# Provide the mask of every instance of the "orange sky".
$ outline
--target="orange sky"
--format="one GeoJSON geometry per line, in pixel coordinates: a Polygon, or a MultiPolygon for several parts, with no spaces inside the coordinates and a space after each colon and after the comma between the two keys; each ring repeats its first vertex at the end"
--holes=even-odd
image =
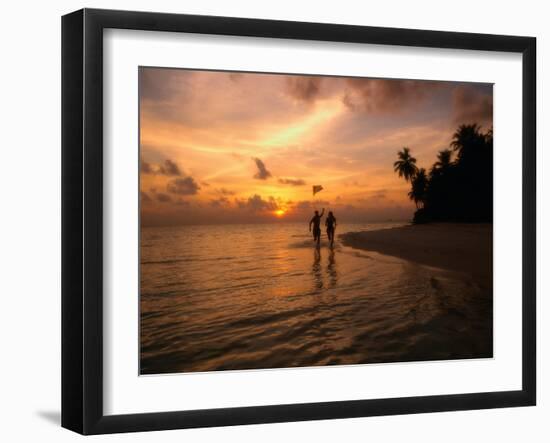
{"type": "Polygon", "coordinates": [[[334,211],[340,221],[373,221],[410,219],[415,207],[407,198],[409,186],[392,171],[398,149],[408,145],[421,167],[430,168],[438,151],[448,147],[453,131],[459,123],[477,122],[486,128],[492,126],[492,86],[486,84],[237,73],[150,68],[140,68],[140,98],[141,212],[143,225],[164,225],[206,223],[243,223],[282,220],[308,222],[314,207],[325,207],[334,211]],[[312,198],[312,185],[322,185],[325,189],[312,198]]]}

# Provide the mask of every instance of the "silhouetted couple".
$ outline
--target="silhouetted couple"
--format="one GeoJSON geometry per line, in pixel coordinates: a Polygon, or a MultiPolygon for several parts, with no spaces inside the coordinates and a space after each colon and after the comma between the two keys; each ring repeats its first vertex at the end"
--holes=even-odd
{"type": "MultiPolygon", "coordinates": [[[[314,215],[309,224],[309,231],[313,233],[313,237],[318,246],[320,245],[321,229],[320,227],[321,223],[321,219],[324,214],[324,207],[320,215],[316,209],[314,215]],[[313,231],[311,230],[313,225],[313,231]]],[[[327,229],[327,235],[331,246],[333,246],[334,240],[334,236],[336,224],[336,219],[330,210],[325,221],[326,231],[327,229]]]]}

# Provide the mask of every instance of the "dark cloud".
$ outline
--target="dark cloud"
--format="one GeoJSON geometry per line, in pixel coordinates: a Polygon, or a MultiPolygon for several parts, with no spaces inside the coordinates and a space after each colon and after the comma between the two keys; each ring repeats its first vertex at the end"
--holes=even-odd
{"type": "Polygon", "coordinates": [[[196,95],[196,87],[193,80],[197,73],[194,71],[178,69],[146,68],[140,68],[139,85],[140,114],[143,119],[152,118],[174,123],[191,122],[197,113],[196,109],[192,109],[195,104],[194,98],[196,95]],[[180,106],[185,102],[185,107],[180,106]]]}
{"type": "Polygon", "coordinates": [[[278,209],[279,206],[277,202],[273,197],[269,197],[268,200],[264,200],[260,195],[256,194],[246,199],[235,199],[238,208],[247,210],[253,212],[272,211],[278,209]]]}
{"type": "Polygon", "coordinates": [[[374,79],[349,78],[346,81],[347,89],[343,101],[346,106],[352,110],[370,113],[386,113],[398,111],[411,108],[410,104],[415,104],[424,99],[432,92],[442,86],[441,82],[406,80],[374,79]]]}
{"type": "Polygon", "coordinates": [[[174,179],[167,184],[167,191],[175,194],[182,195],[193,195],[197,194],[200,189],[200,187],[197,183],[192,177],[188,176],[188,177],[174,179]]]}
{"type": "Polygon", "coordinates": [[[151,197],[145,192],[143,191],[141,191],[140,194],[141,201],[144,203],[148,203],[152,201],[151,197]]]}
{"type": "Polygon", "coordinates": [[[182,175],[181,171],[176,163],[168,159],[166,159],[162,165],[159,165],[158,173],[163,175],[172,176],[178,176],[182,175]]]}
{"type": "Polygon", "coordinates": [[[258,171],[254,176],[255,179],[261,180],[265,180],[270,177],[272,176],[271,172],[267,170],[267,169],[264,163],[261,159],[257,158],[252,158],[256,165],[258,169],[258,171]]]}
{"type": "Polygon", "coordinates": [[[140,159],[140,169],[141,173],[147,174],[151,174],[154,173],[153,169],[150,163],[149,163],[142,159],[140,159]]]}
{"type": "Polygon", "coordinates": [[[302,186],[306,184],[306,182],[302,179],[283,178],[279,178],[279,183],[294,186],[302,186]]]}
{"type": "Polygon", "coordinates": [[[287,93],[292,97],[298,100],[306,102],[313,102],[319,94],[322,81],[322,77],[287,77],[287,93]]]}
{"type": "Polygon", "coordinates": [[[491,126],[493,117],[493,103],[492,94],[487,94],[481,92],[473,86],[460,86],[454,89],[452,98],[453,104],[453,120],[455,124],[459,124],[464,123],[468,124],[472,123],[485,124],[491,126]]]}
{"type": "Polygon", "coordinates": [[[171,197],[167,194],[163,193],[157,193],[156,195],[156,199],[160,202],[167,203],[165,202],[170,202],[172,201],[171,197]]]}
{"type": "Polygon", "coordinates": [[[216,199],[212,199],[209,203],[211,207],[217,207],[228,206],[230,203],[227,197],[223,197],[223,196],[216,199]]]}
{"type": "Polygon", "coordinates": [[[182,87],[187,79],[193,73],[189,71],[171,69],[153,68],[141,68],[139,78],[140,98],[148,100],[159,101],[167,101],[171,99],[176,95],[181,95],[185,92],[182,87]]]}
{"type": "Polygon", "coordinates": [[[154,165],[148,162],[143,159],[140,159],[140,169],[141,173],[146,174],[156,174],[170,176],[181,176],[182,173],[177,164],[170,159],[166,159],[163,164],[158,165],[154,166],[154,165]]]}

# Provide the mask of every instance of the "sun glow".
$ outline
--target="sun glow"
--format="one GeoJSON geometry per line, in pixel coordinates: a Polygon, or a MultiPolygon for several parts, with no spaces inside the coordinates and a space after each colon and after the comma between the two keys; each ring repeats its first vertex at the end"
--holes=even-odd
{"type": "Polygon", "coordinates": [[[285,213],[286,211],[282,209],[278,209],[274,211],[274,214],[278,217],[282,217],[285,213]]]}

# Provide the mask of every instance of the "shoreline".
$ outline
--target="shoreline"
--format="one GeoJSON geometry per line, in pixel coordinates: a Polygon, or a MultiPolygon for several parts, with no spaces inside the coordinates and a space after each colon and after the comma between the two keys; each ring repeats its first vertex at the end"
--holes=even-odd
{"type": "Polygon", "coordinates": [[[371,231],[342,233],[339,237],[343,245],[358,249],[372,251],[383,254],[396,257],[424,265],[467,274],[471,275],[476,281],[484,286],[492,287],[492,246],[493,228],[492,224],[432,223],[428,224],[414,225],[371,231]]]}

